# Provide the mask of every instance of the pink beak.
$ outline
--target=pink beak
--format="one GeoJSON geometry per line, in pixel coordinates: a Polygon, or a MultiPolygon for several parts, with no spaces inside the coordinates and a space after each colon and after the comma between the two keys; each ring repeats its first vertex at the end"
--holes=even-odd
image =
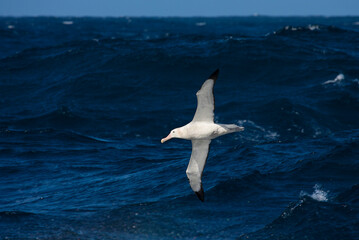
{"type": "Polygon", "coordinates": [[[161,138],[161,143],[163,143],[171,139],[173,137],[169,136],[172,134],[169,134],[168,136],[162,139],[161,138]]]}

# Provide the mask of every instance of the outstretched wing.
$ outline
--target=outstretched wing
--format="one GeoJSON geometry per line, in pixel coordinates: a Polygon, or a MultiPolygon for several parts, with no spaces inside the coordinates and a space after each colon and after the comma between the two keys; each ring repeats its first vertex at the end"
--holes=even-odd
{"type": "Polygon", "coordinates": [[[200,90],[196,93],[197,97],[197,108],[194,117],[192,121],[194,122],[197,121],[209,122],[213,122],[214,114],[214,104],[213,87],[218,76],[219,70],[218,68],[216,71],[212,73],[208,80],[205,81],[202,86],[200,90]]]}
{"type": "Polygon", "coordinates": [[[205,164],[208,156],[209,148],[209,147],[211,140],[192,140],[192,152],[189,164],[188,165],[186,172],[191,187],[198,197],[203,203],[204,200],[204,193],[201,180],[202,175],[205,164]]]}

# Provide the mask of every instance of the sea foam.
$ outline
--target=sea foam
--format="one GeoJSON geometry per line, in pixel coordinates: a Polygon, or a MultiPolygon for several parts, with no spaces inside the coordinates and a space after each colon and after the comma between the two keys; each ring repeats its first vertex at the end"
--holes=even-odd
{"type": "Polygon", "coordinates": [[[331,80],[328,80],[322,83],[323,85],[330,84],[338,84],[345,79],[345,76],[342,74],[338,74],[335,79],[331,80]]]}
{"type": "Polygon", "coordinates": [[[62,24],[67,25],[72,25],[73,23],[73,21],[63,21],[62,24]]]}
{"type": "Polygon", "coordinates": [[[314,188],[314,192],[311,194],[309,194],[303,191],[299,194],[302,196],[308,196],[317,201],[322,202],[327,202],[328,200],[328,191],[324,191],[319,184],[315,184],[314,188]]]}

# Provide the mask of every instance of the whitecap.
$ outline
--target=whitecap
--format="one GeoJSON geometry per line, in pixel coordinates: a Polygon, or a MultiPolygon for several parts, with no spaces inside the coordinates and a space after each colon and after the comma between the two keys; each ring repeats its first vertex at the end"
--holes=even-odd
{"type": "Polygon", "coordinates": [[[73,23],[73,21],[63,21],[62,24],[67,25],[72,25],[73,23]]]}
{"type": "Polygon", "coordinates": [[[204,26],[206,25],[206,22],[198,22],[197,21],[196,26],[201,26],[199,27],[204,26]]]}
{"type": "Polygon", "coordinates": [[[316,30],[320,30],[319,26],[317,25],[313,25],[309,24],[308,27],[308,29],[312,31],[316,30]]]}
{"type": "Polygon", "coordinates": [[[344,81],[345,77],[343,74],[338,74],[335,79],[326,81],[322,83],[323,85],[328,84],[339,84],[343,79],[344,81]]]}
{"type": "Polygon", "coordinates": [[[328,200],[328,191],[324,191],[319,184],[315,184],[314,188],[314,192],[311,194],[305,193],[307,192],[302,191],[300,195],[303,196],[308,196],[317,201],[322,202],[327,202],[328,200]]]}
{"type": "Polygon", "coordinates": [[[353,25],[359,25],[359,21],[357,22],[353,22],[353,25]]]}
{"type": "Polygon", "coordinates": [[[13,25],[8,25],[7,28],[10,29],[14,29],[16,27],[13,25]]]}

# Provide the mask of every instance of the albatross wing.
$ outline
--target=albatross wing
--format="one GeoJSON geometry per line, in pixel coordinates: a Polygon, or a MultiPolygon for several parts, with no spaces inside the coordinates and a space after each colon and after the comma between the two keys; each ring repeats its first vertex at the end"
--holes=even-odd
{"type": "Polygon", "coordinates": [[[189,164],[186,171],[187,176],[189,180],[190,185],[192,189],[196,194],[199,199],[203,202],[204,200],[204,193],[201,181],[202,173],[208,156],[209,148],[209,147],[211,140],[192,140],[192,152],[189,164]]]}
{"type": "Polygon", "coordinates": [[[214,114],[214,104],[213,87],[218,76],[219,70],[218,68],[216,71],[212,73],[208,80],[206,80],[203,84],[201,88],[196,94],[198,103],[197,104],[197,108],[194,117],[192,121],[195,122],[195,121],[200,122],[198,121],[207,122],[213,122],[214,114]]]}

